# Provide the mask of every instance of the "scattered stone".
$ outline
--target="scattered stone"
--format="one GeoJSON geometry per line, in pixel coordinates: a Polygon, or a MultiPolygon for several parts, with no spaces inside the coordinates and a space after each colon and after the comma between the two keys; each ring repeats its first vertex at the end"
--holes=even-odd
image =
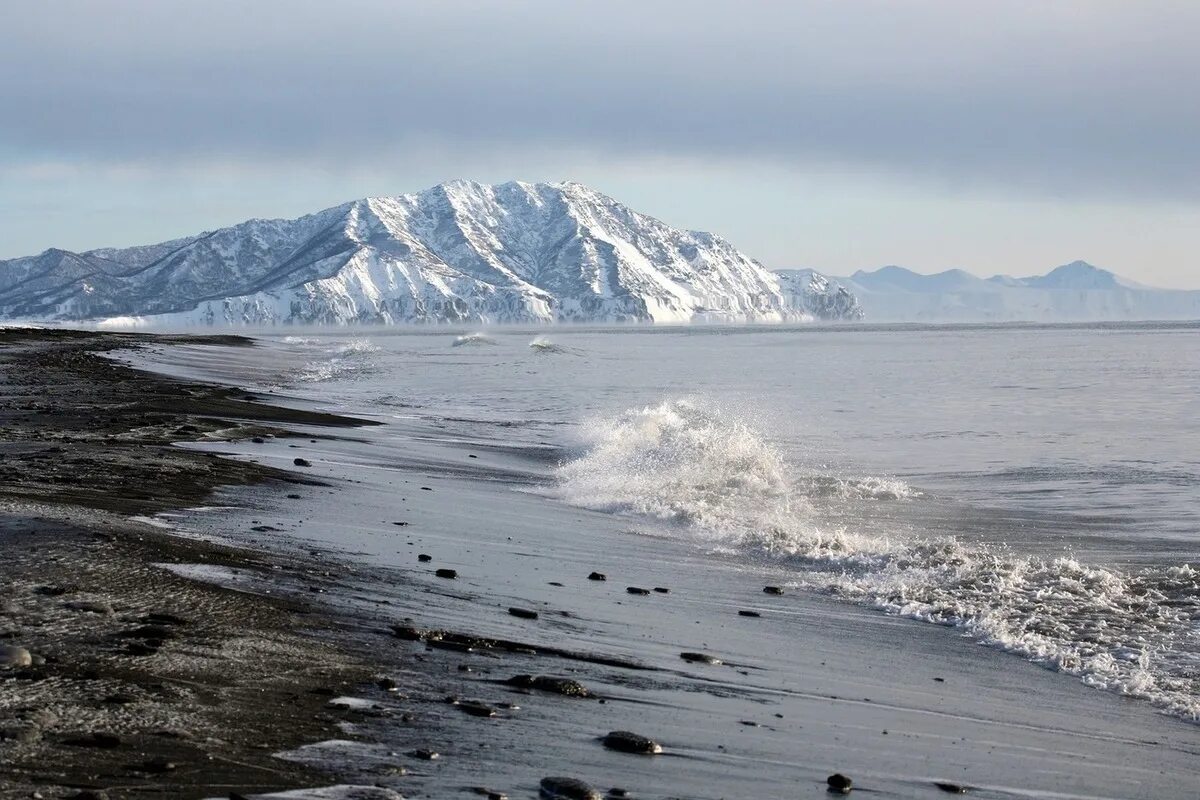
{"type": "Polygon", "coordinates": [[[840,773],[835,773],[827,778],[828,791],[839,794],[849,794],[852,788],[853,783],[850,778],[840,773]]]}
{"type": "Polygon", "coordinates": [[[571,679],[546,676],[534,676],[526,674],[520,674],[505,681],[508,685],[539,690],[571,697],[588,697],[592,694],[583,684],[571,679]]]}
{"type": "Polygon", "coordinates": [[[690,663],[702,663],[712,665],[719,665],[723,663],[720,659],[704,653],[696,652],[681,652],[680,658],[690,663]]]}
{"type": "Polygon", "coordinates": [[[592,571],[588,576],[588,580],[597,581],[607,581],[607,576],[603,573],[592,571]]]}
{"type": "Polygon", "coordinates": [[[644,736],[627,731],[614,731],[607,734],[602,741],[606,748],[628,753],[649,755],[662,753],[662,747],[656,742],[644,736]]]}
{"type": "Polygon", "coordinates": [[[776,595],[783,595],[784,591],[782,587],[768,585],[763,588],[763,592],[767,594],[776,595]]]}
{"type": "Polygon", "coordinates": [[[390,692],[397,692],[399,688],[398,683],[393,678],[385,676],[377,680],[376,685],[382,690],[390,692]]]}
{"type": "Polygon", "coordinates": [[[395,526],[407,526],[410,524],[406,521],[395,521],[391,523],[395,526]]]}
{"type": "Polygon", "coordinates": [[[0,668],[20,668],[32,666],[32,656],[30,651],[23,647],[10,645],[0,645],[0,668]]]}
{"type": "Polygon", "coordinates": [[[630,586],[626,590],[628,594],[638,595],[649,595],[650,591],[646,589],[638,587],[630,586]]]}
{"type": "Polygon", "coordinates": [[[762,616],[759,612],[748,610],[739,610],[738,612],[739,616],[756,618],[762,616]]]}
{"type": "Polygon", "coordinates": [[[256,444],[262,444],[266,441],[261,437],[254,437],[250,440],[256,444]]]}
{"type": "Polygon", "coordinates": [[[432,761],[440,758],[440,754],[435,751],[427,749],[418,749],[407,752],[407,755],[413,758],[432,761]]]}
{"type": "Polygon", "coordinates": [[[443,568],[436,569],[435,575],[440,578],[449,579],[457,579],[457,571],[453,569],[443,568]]]}
{"type": "Polygon", "coordinates": [[[418,554],[418,561],[423,563],[427,563],[432,561],[432,555],[421,553],[423,554],[418,554]]]}
{"type": "Polygon", "coordinates": [[[301,467],[312,467],[311,462],[303,458],[297,458],[293,459],[293,465],[301,467]]]}
{"type": "Polygon", "coordinates": [[[421,489],[419,490],[426,491],[433,491],[432,487],[423,486],[419,488],[421,489]]]}
{"type": "Polygon", "coordinates": [[[540,781],[540,796],[546,800],[603,800],[602,795],[595,789],[588,784],[578,779],[567,777],[546,777],[540,781]]]}
{"type": "Polygon", "coordinates": [[[946,793],[959,794],[964,794],[968,792],[968,787],[950,782],[935,781],[933,785],[937,788],[946,793]]]}
{"type": "Polygon", "coordinates": [[[556,581],[549,581],[548,585],[560,588],[564,586],[564,584],[560,582],[556,581]]]}
{"type": "Polygon", "coordinates": [[[933,680],[935,682],[943,683],[945,682],[945,678],[939,677],[934,677],[933,680]]]}
{"type": "Polygon", "coordinates": [[[666,594],[670,593],[670,589],[665,587],[654,587],[653,591],[657,593],[666,594]]]}
{"type": "Polygon", "coordinates": [[[507,612],[513,616],[524,619],[535,620],[539,618],[538,612],[517,607],[510,607],[507,612]]]}
{"type": "Polygon", "coordinates": [[[494,717],[498,714],[495,709],[488,705],[478,701],[456,701],[454,704],[456,708],[471,716],[486,718],[494,717]]]}

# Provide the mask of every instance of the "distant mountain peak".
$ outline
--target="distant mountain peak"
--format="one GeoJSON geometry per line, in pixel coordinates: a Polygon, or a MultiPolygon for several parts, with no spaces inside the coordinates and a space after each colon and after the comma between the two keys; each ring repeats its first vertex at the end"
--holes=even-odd
{"type": "Polygon", "coordinates": [[[485,184],[458,178],[414,194],[364,198],[291,220],[256,220],[178,240],[146,246],[0,261],[0,317],[71,319],[153,316],[179,324],[202,322],[214,324],[457,322],[645,321],[661,322],[806,320],[856,308],[849,290],[815,279],[787,284],[717,235],[675,229],[578,182],[485,184]]]}

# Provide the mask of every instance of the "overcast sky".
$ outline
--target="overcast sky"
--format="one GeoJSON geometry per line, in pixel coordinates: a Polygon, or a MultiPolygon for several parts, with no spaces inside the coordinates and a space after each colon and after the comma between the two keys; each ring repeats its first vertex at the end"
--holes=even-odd
{"type": "Polygon", "coordinates": [[[676,226],[715,230],[770,267],[811,266],[836,274],[895,263],[928,273],[957,266],[982,274],[1033,274],[1079,257],[1150,284],[1200,289],[1200,1],[1048,0],[1043,2],[936,0],[538,2],[237,0],[84,2],[0,0],[0,258],[31,254],[52,246],[74,249],[153,242],[258,217],[296,216],[361,196],[412,192],[449,178],[582,181],[676,226]]]}

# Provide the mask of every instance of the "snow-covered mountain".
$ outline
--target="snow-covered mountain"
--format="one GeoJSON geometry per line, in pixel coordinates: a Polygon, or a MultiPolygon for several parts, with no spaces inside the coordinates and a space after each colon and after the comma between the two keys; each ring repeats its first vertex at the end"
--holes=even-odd
{"type": "Polygon", "coordinates": [[[818,275],[778,277],[713,233],[677,230],[578,183],[538,184],[514,182],[493,186],[455,180],[417,194],[359,200],[293,220],[251,220],[240,225],[151,246],[72,253],[60,249],[0,263],[0,318],[87,320],[117,318],[166,324],[267,325],[280,323],[527,322],[606,322],[779,321],[856,318],[862,315],[851,293],[818,275]]]}
{"type": "Polygon", "coordinates": [[[1164,290],[1141,285],[1079,260],[1057,268],[1044,275],[1021,278],[999,275],[985,280],[958,269],[927,276],[893,265],[870,272],[860,271],[848,278],[834,279],[848,286],[861,303],[867,319],[874,322],[979,322],[994,321],[1075,322],[1137,320],[1200,320],[1200,291],[1164,290]]]}

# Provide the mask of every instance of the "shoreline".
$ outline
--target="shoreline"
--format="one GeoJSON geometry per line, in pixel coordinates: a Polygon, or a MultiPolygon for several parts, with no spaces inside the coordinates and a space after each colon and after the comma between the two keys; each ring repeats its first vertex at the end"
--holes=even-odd
{"type": "Polygon", "coordinates": [[[347,715],[330,708],[330,700],[372,679],[375,669],[365,649],[348,649],[337,612],[302,596],[328,567],[316,559],[268,554],[171,535],[137,517],[193,506],[224,486],[319,484],[303,475],[174,447],[180,441],[293,436],[286,425],[306,424],[345,429],[370,422],[268,405],[234,389],[170,379],[122,366],[101,353],[151,343],[250,344],[239,337],[166,337],[37,330],[0,330],[0,536],[6,556],[0,564],[0,631],[7,661],[0,669],[0,797],[222,797],[330,784],[328,773],[272,755],[334,735],[347,715]],[[168,565],[197,565],[258,577],[258,585],[234,590],[172,572],[168,565]]]}

